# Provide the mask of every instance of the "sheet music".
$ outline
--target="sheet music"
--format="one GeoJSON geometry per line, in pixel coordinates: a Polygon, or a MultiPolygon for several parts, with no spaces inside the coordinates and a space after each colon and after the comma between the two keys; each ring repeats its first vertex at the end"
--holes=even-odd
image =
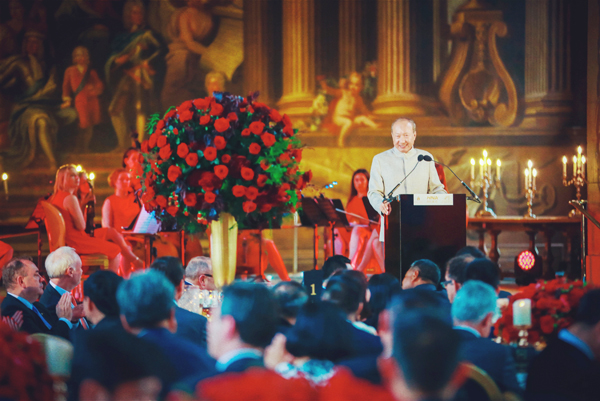
{"type": "Polygon", "coordinates": [[[133,233],[148,234],[156,234],[160,228],[160,224],[155,216],[155,211],[152,211],[152,213],[149,213],[142,207],[133,230],[132,229],[133,233]]]}

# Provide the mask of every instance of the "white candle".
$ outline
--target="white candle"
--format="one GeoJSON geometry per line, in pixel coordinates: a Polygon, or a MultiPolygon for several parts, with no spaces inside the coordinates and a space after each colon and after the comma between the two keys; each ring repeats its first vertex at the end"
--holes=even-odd
{"type": "Polygon", "coordinates": [[[585,166],[586,160],[585,156],[582,156],[582,178],[585,179],[586,174],[586,170],[585,166]]]}
{"type": "Polygon", "coordinates": [[[479,160],[480,168],[480,175],[483,180],[484,174],[484,169],[483,164],[484,166],[484,160],[482,159],[479,160]]]}
{"type": "Polygon", "coordinates": [[[491,177],[491,159],[488,158],[487,161],[487,167],[488,173],[488,177],[491,177]]]}
{"type": "Polygon", "coordinates": [[[501,178],[501,160],[499,159],[497,159],[496,168],[496,175],[498,180],[502,179],[501,178]]]}
{"type": "Polygon", "coordinates": [[[474,180],[475,178],[475,159],[473,158],[471,158],[471,180],[474,180]]]}
{"type": "Polygon", "coordinates": [[[529,169],[525,169],[525,190],[528,191],[529,189],[529,169]]]}
{"type": "Polygon", "coordinates": [[[576,177],[577,175],[577,164],[578,160],[577,156],[573,156],[573,176],[576,177]]]}
{"type": "Polygon", "coordinates": [[[8,175],[7,173],[3,173],[2,176],[3,183],[5,196],[8,200],[8,175]]]}
{"type": "Polygon", "coordinates": [[[537,171],[538,170],[534,169],[532,171],[532,188],[534,192],[536,189],[536,183],[537,171]]]}
{"type": "Polygon", "coordinates": [[[531,326],[531,299],[519,299],[513,303],[513,326],[531,326]]]}
{"type": "Polygon", "coordinates": [[[567,157],[565,156],[564,155],[562,160],[563,164],[563,178],[566,179],[567,177],[567,157]]]}

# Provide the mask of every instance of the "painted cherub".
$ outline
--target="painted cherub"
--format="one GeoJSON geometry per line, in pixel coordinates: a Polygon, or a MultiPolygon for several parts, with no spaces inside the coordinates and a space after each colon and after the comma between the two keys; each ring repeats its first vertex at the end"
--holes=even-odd
{"type": "Polygon", "coordinates": [[[338,142],[339,146],[343,146],[345,138],[352,129],[358,126],[365,126],[373,128],[377,128],[381,125],[373,120],[374,116],[370,112],[366,106],[360,94],[363,88],[363,82],[361,74],[357,72],[352,72],[348,79],[340,79],[340,89],[333,88],[327,85],[326,81],[322,78],[319,82],[322,88],[326,93],[335,97],[331,104],[329,112],[332,123],[339,128],[339,137],[338,142]]]}

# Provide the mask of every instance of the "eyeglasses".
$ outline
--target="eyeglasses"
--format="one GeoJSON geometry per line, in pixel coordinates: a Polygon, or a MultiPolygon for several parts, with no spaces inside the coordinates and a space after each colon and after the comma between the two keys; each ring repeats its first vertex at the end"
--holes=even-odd
{"type": "Polygon", "coordinates": [[[446,280],[448,281],[444,281],[440,283],[443,288],[446,289],[448,285],[452,284],[453,282],[453,280],[446,280]]]}
{"type": "Polygon", "coordinates": [[[213,275],[211,274],[201,274],[204,276],[211,277],[212,279],[213,275]]]}

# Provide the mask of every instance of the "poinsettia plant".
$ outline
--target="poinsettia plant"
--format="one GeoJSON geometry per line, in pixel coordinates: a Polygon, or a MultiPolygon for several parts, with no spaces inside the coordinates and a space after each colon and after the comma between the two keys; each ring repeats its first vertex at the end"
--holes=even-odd
{"type": "Polygon", "coordinates": [[[519,329],[513,325],[513,303],[521,299],[531,299],[531,318],[532,326],[528,331],[528,342],[533,344],[540,341],[546,342],[560,330],[568,327],[573,323],[580,298],[591,288],[581,281],[568,281],[564,279],[556,279],[548,281],[541,280],[526,287],[520,292],[510,297],[508,306],[504,309],[502,315],[495,324],[495,331],[506,344],[519,341],[519,329]]]}
{"type": "Polygon", "coordinates": [[[142,201],[147,211],[154,211],[165,230],[176,227],[191,233],[204,231],[210,222],[218,219],[221,212],[228,212],[236,218],[239,228],[263,228],[280,224],[284,215],[295,212],[299,205],[300,192],[312,178],[311,172],[303,172],[298,168],[302,157],[302,146],[289,117],[256,101],[254,95],[244,98],[224,93],[215,93],[214,96],[187,101],[176,107],[170,108],[161,119],[156,115],[152,117],[148,126],[150,137],[141,144],[142,178],[142,201]]]}

